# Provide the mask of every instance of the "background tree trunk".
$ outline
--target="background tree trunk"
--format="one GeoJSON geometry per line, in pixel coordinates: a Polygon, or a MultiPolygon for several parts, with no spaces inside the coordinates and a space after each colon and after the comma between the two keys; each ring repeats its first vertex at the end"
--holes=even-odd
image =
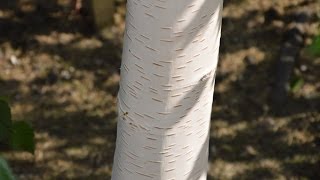
{"type": "Polygon", "coordinates": [[[83,8],[87,8],[89,11],[91,17],[92,15],[92,20],[94,23],[96,30],[100,31],[101,30],[107,26],[112,24],[113,22],[113,18],[115,6],[115,0],[76,0],[75,6],[76,10],[79,9],[83,8]]]}
{"type": "Polygon", "coordinates": [[[152,1],[128,0],[127,7],[126,27],[122,60],[120,88],[118,95],[118,105],[119,113],[116,148],[112,177],[113,180],[125,180],[130,179],[137,180],[150,179],[173,180],[206,179],[207,172],[210,119],[214,86],[214,76],[216,69],[218,56],[221,22],[222,0],[158,0],[152,1]]]}

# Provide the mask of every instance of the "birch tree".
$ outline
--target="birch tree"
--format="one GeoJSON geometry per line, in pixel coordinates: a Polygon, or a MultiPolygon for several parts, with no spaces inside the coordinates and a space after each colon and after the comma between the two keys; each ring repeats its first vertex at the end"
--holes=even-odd
{"type": "Polygon", "coordinates": [[[118,95],[118,108],[119,114],[117,132],[116,148],[112,176],[112,180],[143,180],[147,179],[166,180],[205,180],[207,177],[210,119],[214,87],[215,70],[217,66],[221,27],[221,15],[223,0],[128,0],[127,4],[126,27],[122,59],[120,87],[118,95]]]}

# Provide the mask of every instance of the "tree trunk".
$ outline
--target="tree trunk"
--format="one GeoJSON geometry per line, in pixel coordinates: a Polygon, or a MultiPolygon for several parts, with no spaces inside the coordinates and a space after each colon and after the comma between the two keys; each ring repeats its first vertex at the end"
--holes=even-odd
{"type": "Polygon", "coordinates": [[[114,0],[92,0],[88,1],[84,1],[87,3],[90,3],[91,11],[95,25],[95,26],[97,30],[101,30],[107,26],[112,24],[113,23],[114,5],[114,0]]]}
{"type": "Polygon", "coordinates": [[[116,148],[112,176],[112,180],[142,180],[146,179],[165,180],[205,180],[207,175],[210,120],[214,86],[214,76],[216,69],[218,57],[221,23],[221,15],[223,0],[156,0],[150,1],[144,0],[128,0],[127,7],[126,27],[122,60],[120,88],[118,95],[118,107],[119,113],[116,148]]]}

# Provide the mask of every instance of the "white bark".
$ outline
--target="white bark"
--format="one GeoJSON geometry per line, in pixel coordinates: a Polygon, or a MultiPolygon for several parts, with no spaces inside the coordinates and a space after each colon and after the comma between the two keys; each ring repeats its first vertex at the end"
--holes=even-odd
{"type": "Polygon", "coordinates": [[[214,76],[217,64],[220,39],[222,0],[128,0],[127,7],[126,28],[121,69],[120,89],[118,95],[118,105],[119,113],[116,148],[112,176],[112,180],[142,180],[146,179],[165,180],[205,180],[207,174],[210,119],[214,86],[214,76]]]}

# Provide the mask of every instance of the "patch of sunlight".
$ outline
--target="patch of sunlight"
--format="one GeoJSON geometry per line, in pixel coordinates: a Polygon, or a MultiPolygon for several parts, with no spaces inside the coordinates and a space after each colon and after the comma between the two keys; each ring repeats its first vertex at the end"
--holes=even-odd
{"type": "Polygon", "coordinates": [[[35,35],[34,38],[39,43],[43,45],[56,45],[60,44],[64,45],[68,44],[78,38],[79,38],[80,35],[79,34],[67,33],[63,33],[54,31],[47,35],[35,35]]]}
{"type": "Polygon", "coordinates": [[[89,140],[89,143],[91,143],[95,145],[103,145],[107,143],[106,138],[96,137],[92,138],[89,140]]]}
{"type": "Polygon", "coordinates": [[[248,11],[247,6],[240,6],[243,8],[239,8],[239,6],[245,3],[247,3],[247,1],[245,0],[237,0],[234,2],[230,2],[228,6],[224,6],[223,13],[223,17],[242,18],[240,17],[244,16],[248,11]]]}
{"type": "Polygon", "coordinates": [[[107,175],[111,176],[112,170],[112,166],[107,165],[105,166],[99,167],[95,172],[94,174],[99,176],[103,176],[107,175]]]}
{"type": "Polygon", "coordinates": [[[260,154],[257,149],[253,146],[249,145],[246,145],[245,149],[245,153],[251,155],[252,156],[256,156],[260,154]]]}
{"type": "Polygon", "coordinates": [[[32,161],[34,160],[34,156],[31,154],[27,152],[6,152],[2,153],[1,151],[1,155],[3,155],[4,156],[6,160],[11,161],[17,160],[22,161],[32,161]]]}
{"type": "Polygon", "coordinates": [[[219,177],[219,179],[230,179],[234,178],[237,174],[240,174],[244,172],[250,168],[250,164],[245,162],[228,162],[221,159],[217,159],[219,160],[216,160],[212,163],[210,163],[210,169],[209,174],[213,176],[214,177],[219,177]]]}
{"type": "Polygon", "coordinates": [[[67,172],[68,173],[67,176],[72,177],[77,177],[75,173],[74,173],[75,171],[79,172],[83,172],[89,169],[87,169],[87,168],[75,163],[71,161],[69,161],[65,159],[56,159],[52,161],[49,161],[47,164],[50,169],[57,174],[53,174],[51,175],[56,175],[67,172]]]}
{"type": "Polygon", "coordinates": [[[114,73],[110,76],[109,76],[103,84],[107,87],[117,86],[120,80],[120,78],[119,74],[115,73],[114,73]]]}
{"type": "Polygon", "coordinates": [[[214,162],[210,164],[210,169],[209,174],[214,177],[219,177],[219,179],[238,179],[236,178],[240,176],[238,175],[244,175],[248,173],[248,172],[252,172],[259,171],[259,169],[267,169],[271,172],[276,173],[275,175],[280,178],[280,174],[277,174],[277,172],[281,172],[281,164],[279,161],[272,159],[263,159],[259,161],[243,162],[231,162],[225,161],[221,159],[219,159],[214,161],[214,162]]]}
{"type": "Polygon", "coordinates": [[[319,89],[317,88],[320,88],[314,85],[316,84],[308,83],[304,83],[301,89],[294,95],[299,96],[300,96],[304,97],[308,99],[311,99],[316,98],[320,96],[319,89]]]}
{"type": "Polygon", "coordinates": [[[231,125],[227,122],[223,120],[216,120],[212,122],[213,131],[212,132],[214,137],[220,138],[224,136],[232,136],[232,137],[236,136],[239,131],[242,131],[248,128],[248,122],[244,121],[239,122],[231,125]]]}
{"type": "Polygon", "coordinates": [[[223,74],[227,74],[232,72],[232,73],[236,72],[240,74],[244,70],[245,66],[245,65],[243,62],[244,59],[249,56],[255,59],[254,62],[250,62],[254,65],[256,65],[260,63],[264,60],[266,56],[265,52],[256,47],[251,47],[247,49],[242,49],[238,51],[231,53],[226,53],[225,55],[221,55],[221,59],[222,59],[224,63],[222,63],[219,71],[223,74]]]}
{"type": "Polygon", "coordinates": [[[286,118],[281,118],[271,117],[267,117],[263,119],[269,119],[273,120],[271,122],[272,126],[271,126],[273,131],[275,132],[278,131],[283,128],[287,128],[288,123],[288,119],[286,118]]]}
{"type": "Polygon", "coordinates": [[[288,158],[285,159],[285,162],[291,164],[298,164],[306,162],[311,163],[317,163],[320,159],[319,155],[309,155],[297,154],[292,157],[288,158]]]}
{"type": "Polygon", "coordinates": [[[52,150],[50,151],[36,150],[35,155],[33,158],[35,159],[35,161],[39,163],[40,162],[47,162],[53,159],[54,159],[59,156],[59,152],[54,151],[52,150]]]}
{"type": "Polygon", "coordinates": [[[287,135],[282,138],[282,142],[283,141],[289,145],[300,144],[304,144],[308,142],[312,142],[313,140],[313,135],[306,131],[292,130],[293,129],[289,130],[288,131],[287,135]]]}
{"type": "MultiPolygon", "coordinates": [[[[53,108],[49,110],[43,111],[44,116],[52,118],[53,117],[58,118],[65,115],[61,113],[62,108],[64,112],[72,113],[80,111],[84,111],[88,113],[87,115],[94,116],[103,117],[115,111],[116,98],[112,96],[109,92],[102,89],[96,87],[94,83],[95,81],[93,74],[85,72],[81,80],[76,79],[66,82],[62,81],[48,88],[56,87],[53,97],[52,106],[61,105],[61,108],[53,108]]],[[[116,82],[117,80],[116,76],[111,79],[115,79],[116,82]]],[[[108,84],[108,85],[112,85],[111,80],[108,84]]],[[[48,103],[52,101],[48,101],[46,104],[49,105],[48,103]]]]}
{"type": "Polygon", "coordinates": [[[71,0],[57,0],[57,4],[61,6],[65,6],[65,7],[71,4],[70,1],[71,0]]]}
{"type": "Polygon", "coordinates": [[[34,157],[37,162],[46,162],[49,160],[55,159],[58,155],[59,153],[58,149],[62,147],[67,144],[67,141],[63,139],[61,139],[54,137],[50,136],[47,132],[43,133],[36,133],[35,136],[37,144],[36,143],[35,157],[34,157]]]}
{"type": "Polygon", "coordinates": [[[0,10],[0,17],[1,19],[5,19],[12,18],[14,15],[14,11],[10,10],[0,10]]]}
{"type": "Polygon", "coordinates": [[[272,159],[263,159],[259,161],[257,165],[259,168],[263,168],[275,170],[281,170],[281,164],[278,160],[272,159]]]}
{"type": "MultiPolygon", "coordinates": [[[[249,19],[246,25],[247,27],[247,29],[254,29],[260,27],[258,26],[263,26],[263,25],[265,21],[265,20],[264,16],[256,16],[254,17],[253,15],[253,17],[249,19]]],[[[284,24],[283,22],[280,26],[281,27],[283,27],[283,23],[284,24]]]]}
{"type": "Polygon", "coordinates": [[[37,143],[37,148],[39,148],[43,150],[49,150],[56,149],[63,146],[67,144],[67,141],[64,139],[60,139],[49,135],[49,133],[45,132],[43,133],[36,133],[35,136],[37,143]]]}
{"type": "Polygon", "coordinates": [[[74,43],[73,43],[72,47],[76,49],[84,50],[93,49],[97,49],[102,47],[103,45],[103,41],[102,43],[99,39],[95,38],[84,38],[80,40],[74,43]]]}
{"type": "Polygon", "coordinates": [[[112,40],[115,39],[115,35],[116,35],[113,28],[107,27],[105,28],[103,28],[100,33],[101,33],[101,35],[104,39],[108,40],[112,40]]]}
{"type": "Polygon", "coordinates": [[[64,150],[65,152],[68,156],[68,157],[72,157],[78,159],[82,159],[88,156],[90,152],[90,148],[87,146],[82,146],[80,147],[71,147],[64,150]]]}
{"type": "Polygon", "coordinates": [[[6,153],[2,154],[6,157],[7,160],[31,161],[30,162],[36,161],[37,162],[46,162],[55,158],[59,154],[56,150],[67,143],[65,142],[67,141],[52,137],[47,133],[36,133],[35,135],[36,141],[36,145],[35,154],[33,155],[29,153],[23,152],[6,153]]]}
{"type": "Polygon", "coordinates": [[[23,120],[27,117],[24,116],[27,114],[29,114],[34,111],[34,105],[31,103],[14,103],[13,105],[12,103],[11,110],[13,115],[13,119],[18,120],[23,120]]]}

